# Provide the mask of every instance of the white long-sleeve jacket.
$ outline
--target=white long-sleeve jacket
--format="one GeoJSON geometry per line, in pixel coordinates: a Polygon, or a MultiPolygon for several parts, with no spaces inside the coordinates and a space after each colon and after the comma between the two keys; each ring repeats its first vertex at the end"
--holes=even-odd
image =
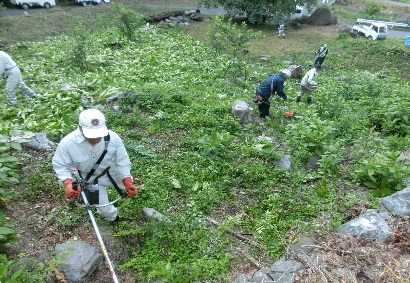
{"type": "MultiPolygon", "coordinates": [[[[73,179],[73,167],[80,172],[84,180],[105,149],[105,142],[103,138],[98,144],[93,146],[88,142],[78,128],[69,134],[61,140],[54,154],[52,161],[53,168],[59,181],[63,181],[68,178],[73,179]]],[[[90,183],[105,170],[110,165],[109,171],[119,188],[125,189],[121,180],[126,177],[130,177],[131,163],[121,138],[115,133],[109,130],[110,139],[107,150],[108,151],[99,166],[89,180],[90,183]]],[[[98,184],[107,187],[114,187],[106,174],[98,179],[98,184]]]]}
{"type": "Polygon", "coordinates": [[[16,66],[18,66],[17,65],[11,57],[6,53],[2,51],[0,51],[0,76],[6,71],[16,66]]]}
{"type": "Polygon", "coordinates": [[[316,68],[312,68],[307,72],[301,81],[301,85],[306,87],[309,88],[311,87],[309,86],[317,86],[317,84],[313,79],[316,77],[317,73],[316,68]]]}

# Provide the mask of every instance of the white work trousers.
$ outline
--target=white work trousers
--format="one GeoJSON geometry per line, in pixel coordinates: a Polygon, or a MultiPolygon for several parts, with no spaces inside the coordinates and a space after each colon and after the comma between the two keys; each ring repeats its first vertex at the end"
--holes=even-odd
{"type": "Polygon", "coordinates": [[[7,102],[9,105],[13,105],[17,104],[17,99],[15,95],[14,91],[17,86],[23,91],[23,93],[32,98],[36,97],[36,93],[26,85],[22,79],[21,73],[20,69],[16,66],[6,71],[7,77],[6,87],[5,87],[7,102]]]}
{"type": "MultiPolygon", "coordinates": [[[[110,206],[106,206],[97,208],[97,213],[101,216],[108,221],[112,221],[115,220],[118,214],[118,209],[113,205],[108,205],[110,206]]],[[[108,195],[105,187],[100,185],[98,185],[99,195],[99,205],[101,205],[109,203],[108,195]]]]}
{"type": "Polygon", "coordinates": [[[284,30],[279,29],[278,32],[278,37],[285,37],[285,35],[284,30]]]}

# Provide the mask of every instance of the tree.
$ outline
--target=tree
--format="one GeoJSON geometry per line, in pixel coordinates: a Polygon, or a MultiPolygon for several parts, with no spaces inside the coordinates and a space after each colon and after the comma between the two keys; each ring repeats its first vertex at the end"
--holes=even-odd
{"type": "Polygon", "coordinates": [[[217,7],[222,6],[230,16],[241,15],[246,15],[250,22],[258,24],[268,21],[273,21],[277,22],[287,18],[295,11],[296,5],[304,5],[310,8],[317,3],[317,0],[294,0],[296,1],[288,0],[232,0],[200,0],[203,5],[207,7],[217,7]]]}

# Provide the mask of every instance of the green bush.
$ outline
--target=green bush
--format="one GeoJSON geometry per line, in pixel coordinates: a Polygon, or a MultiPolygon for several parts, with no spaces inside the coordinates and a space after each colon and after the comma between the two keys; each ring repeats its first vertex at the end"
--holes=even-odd
{"type": "Polygon", "coordinates": [[[378,13],[381,11],[381,6],[378,2],[371,0],[366,0],[364,3],[364,9],[365,13],[371,17],[373,17],[378,13]]]}
{"type": "Polygon", "coordinates": [[[83,24],[78,24],[74,29],[73,33],[74,33],[73,40],[74,38],[74,43],[72,46],[70,59],[74,66],[78,67],[81,69],[87,69],[89,66],[88,58],[90,51],[90,40],[88,32],[83,24]]]}
{"type": "Polygon", "coordinates": [[[142,17],[134,11],[132,9],[126,8],[121,4],[117,4],[116,9],[117,7],[118,19],[118,28],[120,32],[124,37],[130,41],[136,41],[137,37],[138,29],[143,25],[144,21],[142,17]]]}
{"type": "Polygon", "coordinates": [[[403,189],[402,184],[402,180],[410,175],[410,167],[398,161],[399,152],[379,152],[381,153],[376,153],[371,157],[367,157],[360,159],[353,173],[352,174],[354,178],[372,190],[374,195],[380,197],[392,194],[403,189]]]}
{"type": "Polygon", "coordinates": [[[7,189],[6,185],[19,182],[19,174],[15,171],[20,163],[18,159],[15,155],[15,151],[21,151],[22,147],[20,143],[16,142],[11,142],[7,136],[0,136],[0,199],[7,198],[10,194],[10,190],[7,189]]]}

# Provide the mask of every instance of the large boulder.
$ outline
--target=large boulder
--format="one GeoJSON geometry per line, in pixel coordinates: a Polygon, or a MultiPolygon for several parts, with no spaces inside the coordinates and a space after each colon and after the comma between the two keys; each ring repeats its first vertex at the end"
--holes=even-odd
{"type": "Polygon", "coordinates": [[[332,15],[329,9],[325,8],[317,8],[312,14],[309,19],[309,23],[313,25],[320,26],[324,26],[334,24],[336,23],[334,19],[333,20],[332,15]]]}

